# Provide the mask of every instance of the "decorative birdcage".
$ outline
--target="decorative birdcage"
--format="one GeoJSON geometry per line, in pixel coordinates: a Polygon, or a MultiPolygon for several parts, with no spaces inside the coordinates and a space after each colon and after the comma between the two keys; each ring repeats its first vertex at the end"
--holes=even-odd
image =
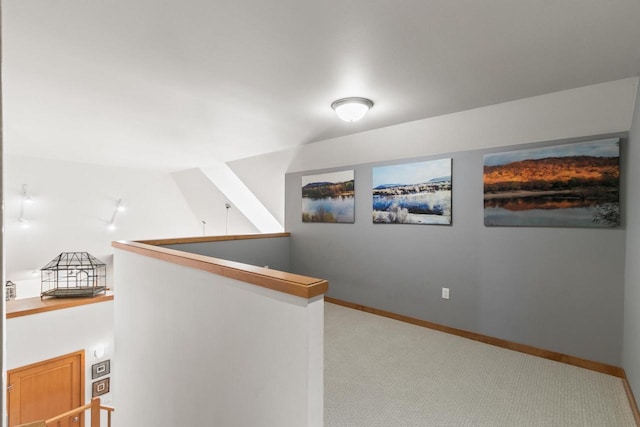
{"type": "Polygon", "coordinates": [[[63,252],[41,269],[41,298],[46,296],[59,297],[93,297],[101,293],[106,293],[107,288],[106,283],[106,265],[95,257],[86,252],[63,252]]]}
{"type": "Polygon", "coordinates": [[[16,300],[17,292],[16,284],[11,281],[6,281],[5,286],[5,293],[6,291],[5,297],[6,301],[16,300]]]}

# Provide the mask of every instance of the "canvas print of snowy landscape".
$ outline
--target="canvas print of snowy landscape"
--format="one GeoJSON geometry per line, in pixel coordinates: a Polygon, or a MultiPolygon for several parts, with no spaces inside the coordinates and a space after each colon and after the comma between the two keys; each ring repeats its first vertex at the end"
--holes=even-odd
{"type": "Polygon", "coordinates": [[[451,224],[451,197],[452,193],[451,168],[452,162],[451,158],[437,160],[379,167],[373,167],[373,223],[432,224],[451,224]]]}
{"type": "Polygon", "coordinates": [[[620,142],[618,138],[484,155],[484,221],[486,226],[547,226],[570,227],[614,227],[620,225],[619,184],[620,142]]]}
{"type": "Polygon", "coordinates": [[[354,223],[355,219],[354,178],[354,170],[343,171],[314,175],[302,176],[302,222],[347,223],[354,223]]]}

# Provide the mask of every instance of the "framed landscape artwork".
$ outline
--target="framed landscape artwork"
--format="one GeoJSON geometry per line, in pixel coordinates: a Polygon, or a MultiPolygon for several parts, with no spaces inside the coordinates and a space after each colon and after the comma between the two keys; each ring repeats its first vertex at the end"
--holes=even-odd
{"type": "Polygon", "coordinates": [[[451,205],[452,195],[452,158],[388,166],[374,167],[372,172],[373,194],[373,210],[372,217],[373,223],[389,224],[393,223],[406,224],[439,224],[450,225],[452,221],[451,205]]]}
{"type": "Polygon", "coordinates": [[[339,223],[355,223],[354,174],[354,170],[341,171],[315,175],[302,176],[302,222],[308,222],[339,223]]]}
{"type": "Polygon", "coordinates": [[[600,140],[484,155],[484,222],[486,226],[602,227],[615,227],[620,225],[619,180],[620,172],[620,138],[600,140]]]}

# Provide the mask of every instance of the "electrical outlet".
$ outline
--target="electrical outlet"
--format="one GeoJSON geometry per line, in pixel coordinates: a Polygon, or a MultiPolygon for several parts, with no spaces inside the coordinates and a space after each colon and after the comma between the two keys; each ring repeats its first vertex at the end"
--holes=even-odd
{"type": "Polygon", "coordinates": [[[449,299],[449,288],[442,288],[442,298],[445,299],[449,299]]]}

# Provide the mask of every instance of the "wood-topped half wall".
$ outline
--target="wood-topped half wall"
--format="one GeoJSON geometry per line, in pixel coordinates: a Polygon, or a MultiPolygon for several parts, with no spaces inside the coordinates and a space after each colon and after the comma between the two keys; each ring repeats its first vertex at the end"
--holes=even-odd
{"type": "Polygon", "coordinates": [[[8,319],[62,309],[103,302],[114,300],[114,294],[110,291],[103,295],[99,295],[91,298],[44,298],[37,297],[13,300],[6,302],[6,318],[8,319]]]}
{"type": "Polygon", "coordinates": [[[158,259],[172,263],[202,270],[292,295],[309,299],[326,293],[328,289],[328,284],[327,280],[309,277],[223,259],[190,253],[173,249],[160,247],[159,245],[187,243],[199,243],[254,239],[290,237],[290,233],[277,233],[273,234],[265,234],[199,237],[172,239],[165,239],[138,241],[117,241],[112,243],[113,247],[119,249],[158,259]]]}

